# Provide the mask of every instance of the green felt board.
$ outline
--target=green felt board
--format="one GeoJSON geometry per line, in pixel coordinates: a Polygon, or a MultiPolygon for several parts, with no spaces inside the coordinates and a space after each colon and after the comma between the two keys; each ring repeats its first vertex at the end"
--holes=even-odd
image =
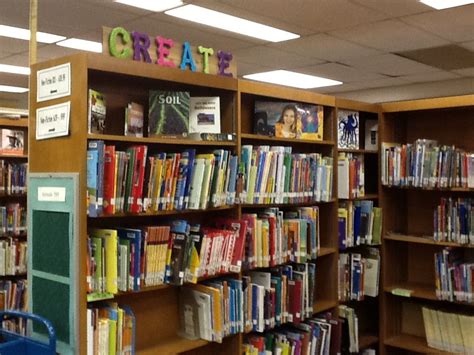
{"type": "MultiPolygon", "coordinates": [[[[53,325],[56,332],[57,339],[66,343],[69,343],[70,339],[69,302],[69,290],[70,286],[65,284],[37,277],[33,277],[32,292],[32,296],[34,300],[32,312],[45,318],[52,322],[53,325]]],[[[36,322],[34,322],[33,328],[35,332],[47,335],[46,331],[43,326],[36,322]]]]}
{"type": "Polygon", "coordinates": [[[70,271],[69,222],[70,213],[33,210],[33,214],[32,218],[33,224],[33,259],[34,270],[41,271],[66,277],[69,277],[70,271]]]}

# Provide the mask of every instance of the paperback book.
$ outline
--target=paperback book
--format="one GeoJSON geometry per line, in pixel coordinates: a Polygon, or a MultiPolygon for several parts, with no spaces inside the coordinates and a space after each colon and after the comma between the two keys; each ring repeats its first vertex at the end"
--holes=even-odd
{"type": "Polygon", "coordinates": [[[22,155],[24,152],[24,132],[19,130],[1,129],[1,133],[0,137],[1,141],[1,154],[8,155],[22,155]]]}
{"type": "Polygon", "coordinates": [[[190,100],[189,123],[189,133],[210,133],[219,134],[221,133],[220,120],[220,101],[219,97],[191,97],[190,100]]]}
{"type": "Polygon", "coordinates": [[[106,101],[104,95],[100,92],[89,88],[89,96],[88,119],[88,133],[93,134],[104,134],[105,130],[106,112],[106,101]]]}
{"type": "Polygon", "coordinates": [[[139,137],[143,137],[144,110],[144,106],[134,102],[130,102],[125,109],[125,122],[124,135],[126,136],[139,137]]]}
{"type": "Polygon", "coordinates": [[[149,137],[162,136],[170,135],[171,136],[187,136],[189,129],[189,117],[190,93],[182,91],[171,91],[151,90],[149,96],[149,116],[148,129],[149,137]]]}

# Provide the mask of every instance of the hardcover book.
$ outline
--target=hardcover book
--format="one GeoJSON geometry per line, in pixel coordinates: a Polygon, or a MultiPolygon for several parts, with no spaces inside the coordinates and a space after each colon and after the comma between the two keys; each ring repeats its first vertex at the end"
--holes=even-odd
{"type": "Polygon", "coordinates": [[[143,137],[144,108],[143,105],[134,102],[130,102],[125,109],[125,124],[124,135],[126,136],[139,137],[143,137]]]}
{"type": "Polygon", "coordinates": [[[0,135],[1,143],[1,154],[8,155],[22,155],[24,152],[24,132],[19,130],[1,129],[1,137],[0,135]]]}
{"type": "Polygon", "coordinates": [[[338,148],[345,149],[359,149],[359,113],[355,111],[343,110],[339,110],[338,113],[337,129],[338,131],[338,148]]]}
{"type": "Polygon", "coordinates": [[[106,110],[106,103],[105,98],[103,94],[93,89],[89,89],[89,96],[88,119],[88,133],[93,134],[104,134],[105,130],[106,110]]]}
{"type": "Polygon", "coordinates": [[[191,97],[190,100],[189,123],[189,133],[210,133],[219,134],[221,133],[220,120],[220,101],[219,97],[191,97]]]}
{"type": "Polygon", "coordinates": [[[169,135],[172,136],[187,136],[189,129],[189,115],[190,93],[182,91],[171,91],[151,90],[149,96],[149,116],[148,129],[149,137],[169,135]]]}

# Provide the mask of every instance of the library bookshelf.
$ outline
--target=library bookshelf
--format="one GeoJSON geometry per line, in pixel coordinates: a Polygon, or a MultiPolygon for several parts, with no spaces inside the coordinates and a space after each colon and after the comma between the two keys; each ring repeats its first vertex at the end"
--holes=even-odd
{"type": "MultiPolygon", "coordinates": [[[[472,244],[461,244],[451,241],[435,241],[433,237],[434,229],[434,212],[442,198],[472,198],[472,189],[461,187],[426,188],[420,187],[402,187],[383,185],[380,179],[380,201],[384,211],[382,255],[383,265],[380,333],[381,331],[381,354],[399,351],[408,351],[420,353],[443,353],[442,351],[428,347],[421,307],[425,306],[450,312],[473,315],[472,304],[464,302],[452,302],[439,300],[436,293],[435,255],[447,247],[461,252],[465,258],[470,255],[472,250],[472,244]]],[[[390,142],[402,144],[412,143],[421,138],[435,140],[441,145],[454,145],[469,152],[474,149],[472,138],[474,133],[474,95],[420,100],[382,104],[379,128],[381,142],[390,142]]]]}
{"type": "MultiPolygon", "coordinates": [[[[3,140],[8,136],[18,136],[17,132],[22,132],[23,138],[15,140],[17,146],[22,148],[22,152],[15,153],[3,151],[3,147],[10,142],[2,142],[2,148],[0,154],[1,167],[0,196],[0,217],[4,221],[1,226],[0,237],[2,245],[2,273],[0,280],[2,284],[1,297],[2,309],[25,311],[27,307],[27,275],[26,270],[27,254],[26,245],[27,241],[26,220],[27,197],[26,178],[28,158],[28,118],[22,118],[14,119],[10,118],[3,118],[0,113],[0,130],[12,130],[2,134],[3,140]],[[23,165],[23,179],[16,177],[15,169],[18,173],[23,165]],[[16,261],[12,263],[7,257],[9,255],[16,255],[16,261]]],[[[11,326],[10,330],[21,331],[25,330],[20,326],[15,329],[11,326]]]]}
{"type": "MultiPolygon", "coordinates": [[[[343,207],[350,203],[367,200],[372,201],[374,207],[380,207],[378,178],[379,168],[379,149],[366,149],[366,139],[365,129],[368,121],[379,122],[380,106],[336,97],[336,111],[344,110],[355,111],[359,113],[359,146],[356,148],[340,148],[336,142],[337,155],[352,155],[363,161],[364,170],[364,194],[355,197],[343,198],[339,197],[338,202],[338,207],[343,207]]],[[[363,300],[359,301],[350,300],[348,301],[340,300],[339,303],[344,304],[354,309],[358,319],[359,352],[369,348],[378,348],[379,344],[379,297],[373,297],[365,296],[363,300]]],[[[339,249],[339,254],[344,253],[362,253],[367,247],[379,248],[380,245],[361,244],[343,249],[339,249]]]]}
{"type": "MultiPolygon", "coordinates": [[[[162,67],[90,54],[80,54],[33,65],[32,76],[39,70],[71,62],[72,87],[70,96],[41,103],[36,102],[36,83],[32,83],[30,105],[30,172],[70,172],[79,173],[79,215],[77,219],[79,230],[79,248],[77,252],[80,260],[79,275],[79,337],[77,353],[86,354],[86,311],[88,306],[86,276],[87,240],[88,229],[123,226],[130,227],[163,224],[175,219],[185,219],[192,222],[206,222],[218,217],[228,217],[239,218],[248,211],[257,212],[271,206],[285,210],[298,207],[298,204],[238,204],[203,210],[161,211],[155,213],[123,214],[108,216],[88,217],[86,211],[87,143],[91,140],[102,140],[113,144],[122,149],[138,143],[147,145],[149,152],[156,152],[160,150],[180,152],[188,148],[195,148],[197,152],[208,152],[219,148],[228,149],[239,156],[243,145],[270,145],[291,146],[296,153],[319,152],[336,160],[335,115],[335,98],[303,91],[162,67]],[[194,96],[220,96],[222,133],[234,133],[237,139],[232,142],[193,141],[185,139],[146,138],[142,139],[123,137],[123,108],[131,101],[142,103],[147,111],[149,89],[170,90],[187,90],[194,96]],[[261,99],[288,100],[325,106],[324,140],[320,142],[271,138],[253,134],[252,125],[254,100],[261,99]],[[71,113],[70,132],[67,137],[35,141],[36,109],[71,100],[71,113]],[[87,122],[88,97],[87,92],[90,87],[107,95],[107,113],[105,134],[88,134],[87,122]]],[[[136,351],[141,354],[182,353],[218,353],[241,354],[244,334],[238,334],[225,338],[222,344],[212,343],[202,340],[191,341],[177,336],[179,324],[178,307],[179,287],[165,285],[140,289],[136,292],[123,292],[114,296],[114,301],[130,306],[136,317],[136,351]]],[[[334,276],[337,272],[337,201],[333,198],[325,202],[311,203],[320,207],[321,247],[316,261],[317,271],[314,312],[337,311],[337,282],[334,276]]],[[[333,173],[332,196],[337,196],[336,174],[333,173]]],[[[230,277],[241,278],[243,273],[234,273],[230,277]]],[[[146,114],[144,127],[148,127],[146,114]]]]}

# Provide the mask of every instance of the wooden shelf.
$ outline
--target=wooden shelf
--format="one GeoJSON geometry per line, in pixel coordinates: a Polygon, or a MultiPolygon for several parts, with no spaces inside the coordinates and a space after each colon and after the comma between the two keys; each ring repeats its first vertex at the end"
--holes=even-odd
{"type": "Polygon", "coordinates": [[[27,194],[26,193],[16,194],[10,194],[0,193],[0,198],[26,198],[27,196],[27,194]]]}
{"type": "MultiPolygon", "coordinates": [[[[414,283],[398,283],[393,285],[387,286],[384,287],[384,291],[391,294],[394,289],[398,289],[411,290],[411,296],[406,298],[416,298],[428,300],[438,300],[436,296],[434,284],[432,287],[426,285],[414,283]]],[[[403,295],[399,297],[404,297],[403,295]]]]}
{"type": "Polygon", "coordinates": [[[359,335],[359,350],[363,350],[375,345],[377,345],[377,344],[379,340],[378,336],[373,335],[369,334],[362,334],[364,335],[359,335]]]}
{"type": "Polygon", "coordinates": [[[289,138],[279,138],[261,135],[253,134],[242,133],[241,136],[242,140],[251,141],[259,141],[272,142],[275,144],[289,144],[287,143],[296,144],[321,145],[326,146],[332,146],[336,143],[334,141],[326,140],[317,141],[313,140],[309,140],[289,138]]]}
{"type": "Polygon", "coordinates": [[[338,153],[347,153],[366,154],[378,154],[378,150],[357,149],[350,149],[338,148],[338,153]]]}
{"type": "Polygon", "coordinates": [[[398,234],[394,233],[391,233],[384,236],[384,239],[389,240],[399,241],[403,242],[420,244],[433,245],[443,247],[449,247],[470,248],[474,248],[474,245],[470,244],[462,244],[451,242],[435,241],[432,237],[426,236],[415,236],[398,234]]]}
{"type": "Polygon", "coordinates": [[[421,191],[429,191],[450,192],[474,192],[474,188],[453,187],[443,188],[431,188],[425,187],[405,186],[383,185],[382,186],[383,188],[390,189],[410,190],[421,191]]]}
{"type": "Polygon", "coordinates": [[[239,205],[243,208],[265,208],[280,207],[284,208],[285,207],[304,207],[313,206],[321,204],[333,203],[337,200],[333,198],[328,201],[316,201],[312,202],[290,203],[283,203],[261,204],[241,204],[239,205]]]}
{"type": "Polygon", "coordinates": [[[401,334],[399,335],[393,336],[385,340],[383,344],[393,347],[419,353],[427,354],[448,353],[437,349],[431,348],[427,346],[426,339],[421,337],[405,334],[401,334]]]}
{"type": "Polygon", "coordinates": [[[0,159],[6,159],[10,158],[19,159],[28,159],[28,155],[22,154],[0,154],[0,159]]]}
{"type": "Polygon", "coordinates": [[[347,199],[341,198],[338,200],[347,200],[351,201],[364,200],[372,200],[380,198],[378,194],[366,194],[363,196],[352,198],[347,199]]]}
{"type": "Polygon", "coordinates": [[[0,126],[20,127],[28,128],[28,119],[16,119],[0,118],[0,126]]]}
{"type": "Polygon", "coordinates": [[[332,300],[316,300],[316,301],[313,307],[313,312],[316,314],[325,311],[329,310],[338,306],[338,301],[332,300]]]}
{"type": "Polygon", "coordinates": [[[188,214],[204,212],[209,212],[225,210],[230,210],[235,208],[239,205],[233,205],[229,206],[225,206],[215,207],[208,208],[203,210],[202,209],[194,210],[169,210],[171,211],[166,210],[154,212],[140,213],[119,213],[108,215],[101,215],[97,217],[87,217],[91,219],[112,218],[135,217],[152,217],[156,216],[177,215],[188,214]]]}
{"type": "Polygon", "coordinates": [[[335,254],[337,252],[337,248],[333,248],[321,247],[318,253],[318,257],[320,257],[328,255],[335,254]]]}
{"type": "Polygon", "coordinates": [[[208,341],[200,339],[196,340],[190,340],[177,336],[171,338],[159,341],[159,345],[153,347],[141,349],[136,349],[137,353],[143,355],[168,354],[175,354],[195,349],[203,346],[209,343],[208,341]]]}
{"type": "Polygon", "coordinates": [[[151,144],[174,145],[197,146],[227,146],[231,147],[236,146],[237,143],[234,141],[207,141],[193,140],[185,138],[171,138],[145,137],[141,138],[137,137],[132,137],[116,135],[98,134],[88,134],[87,138],[91,140],[99,140],[115,142],[125,142],[133,144],[151,144]]]}

